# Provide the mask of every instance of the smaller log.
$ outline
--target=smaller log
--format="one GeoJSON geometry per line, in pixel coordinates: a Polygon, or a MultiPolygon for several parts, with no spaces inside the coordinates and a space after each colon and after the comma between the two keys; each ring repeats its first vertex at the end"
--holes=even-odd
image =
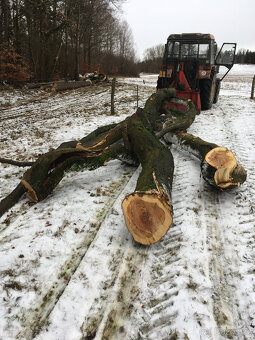
{"type": "Polygon", "coordinates": [[[127,120],[128,118],[127,119],[115,125],[114,123],[112,126],[114,127],[110,128],[110,126],[112,125],[107,125],[105,129],[103,127],[97,129],[95,135],[93,136],[94,132],[93,132],[79,141],[76,146],[76,148],[87,151],[91,152],[94,151],[101,151],[105,148],[119,141],[122,139],[123,133],[123,126],[127,120]],[[99,133],[99,132],[101,128],[102,133],[99,133]]]}
{"type": "Polygon", "coordinates": [[[211,185],[221,190],[230,189],[240,185],[245,182],[247,175],[246,171],[237,161],[233,152],[225,147],[219,146],[216,144],[207,142],[193,135],[183,132],[173,134],[169,133],[164,136],[164,140],[168,143],[178,144],[182,149],[186,150],[192,154],[201,161],[201,172],[204,179],[211,185]]]}
{"type": "Polygon", "coordinates": [[[17,203],[22,196],[25,192],[25,188],[20,182],[15,189],[7,196],[2,200],[0,202],[0,217],[17,203]]]}
{"type": "Polygon", "coordinates": [[[207,153],[204,160],[202,164],[202,174],[205,179],[206,177],[208,182],[210,178],[211,179],[214,169],[216,169],[213,176],[213,180],[210,181],[222,190],[232,188],[236,186],[240,186],[246,179],[247,175],[246,171],[237,161],[234,155],[231,151],[224,147],[216,147],[207,153]]]}
{"type": "Polygon", "coordinates": [[[0,158],[0,163],[8,164],[17,166],[22,167],[32,166],[34,162],[18,161],[4,158],[0,158]]]}

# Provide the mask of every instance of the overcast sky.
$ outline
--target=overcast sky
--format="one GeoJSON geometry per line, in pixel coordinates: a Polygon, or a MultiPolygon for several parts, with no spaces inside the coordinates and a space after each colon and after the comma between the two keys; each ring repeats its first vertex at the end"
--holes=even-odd
{"type": "Polygon", "coordinates": [[[142,58],[145,49],[162,43],[165,44],[168,36],[174,33],[209,33],[214,34],[218,46],[225,42],[237,42],[237,51],[241,48],[255,50],[255,0],[152,0],[127,0],[123,7],[123,17],[128,23],[132,30],[138,58],[142,58]]]}

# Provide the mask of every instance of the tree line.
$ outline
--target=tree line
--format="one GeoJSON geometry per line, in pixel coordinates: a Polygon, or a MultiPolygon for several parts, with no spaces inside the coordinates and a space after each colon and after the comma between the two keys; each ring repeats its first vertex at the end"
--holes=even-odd
{"type": "Polygon", "coordinates": [[[78,79],[79,75],[87,72],[96,71],[109,74],[137,74],[137,68],[135,62],[135,53],[133,39],[131,30],[126,22],[120,20],[118,14],[122,4],[125,0],[6,0],[0,0],[0,45],[1,49],[0,56],[0,73],[6,74],[15,68],[22,70],[22,77],[27,71],[34,81],[45,81],[62,78],[78,79]]]}
{"type": "MultiPolygon", "coordinates": [[[[80,74],[96,71],[108,74],[136,75],[140,72],[158,73],[161,65],[165,46],[162,44],[149,48],[144,52],[144,61],[136,62],[134,44],[131,30],[127,22],[119,20],[119,12],[125,0],[0,0],[0,80],[10,79],[24,81],[31,79],[35,81],[47,81],[61,78],[70,79],[79,79],[80,74]]],[[[236,63],[255,63],[255,52],[242,49],[236,54],[236,63]]]]}
{"type": "Polygon", "coordinates": [[[158,44],[158,45],[148,48],[144,51],[144,57],[143,61],[138,63],[138,68],[140,72],[153,73],[159,73],[160,67],[162,63],[164,53],[165,45],[163,44],[158,44]]]}
{"type": "Polygon", "coordinates": [[[255,64],[255,52],[248,50],[242,49],[237,52],[235,60],[235,63],[240,64],[255,64]]]}

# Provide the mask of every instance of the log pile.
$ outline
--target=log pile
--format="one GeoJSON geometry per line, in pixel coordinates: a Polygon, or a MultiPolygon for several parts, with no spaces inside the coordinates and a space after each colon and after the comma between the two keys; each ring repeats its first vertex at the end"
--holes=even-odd
{"type": "Polygon", "coordinates": [[[95,72],[84,75],[85,76],[81,77],[78,81],[71,80],[67,81],[64,80],[56,81],[42,83],[26,84],[27,88],[32,89],[39,89],[47,91],[55,92],[59,92],[63,91],[76,89],[97,84],[101,84],[107,82],[108,78],[103,74],[95,72]]]}
{"type": "Polygon", "coordinates": [[[62,179],[66,170],[77,164],[85,168],[92,169],[100,167],[108,160],[120,157],[124,159],[128,157],[142,166],[135,191],[126,196],[122,203],[122,208],[126,224],[135,241],[145,245],[150,245],[160,240],[169,229],[173,221],[173,212],[171,195],[174,166],[174,162],[172,154],[166,143],[175,143],[189,151],[200,160],[202,175],[208,183],[221,190],[225,190],[242,184],[246,178],[246,172],[242,166],[238,164],[233,153],[225,147],[206,142],[199,138],[189,134],[185,131],[194,121],[197,112],[191,100],[176,99],[176,91],[172,89],[166,89],[152,94],[147,101],[143,109],[139,108],[134,114],[118,124],[113,124],[102,126],[78,141],[70,141],[62,143],[59,147],[40,156],[24,174],[22,180],[12,193],[0,202],[0,217],[16,203],[25,192],[30,200],[36,203],[46,198],[54,189],[62,179]],[[164,137],[164,143],[159,140],[164,137]],[[176,102],[181,108],[175,106],[176,102]],[[169,103],[175,104],[169,107],[169,103]]]}

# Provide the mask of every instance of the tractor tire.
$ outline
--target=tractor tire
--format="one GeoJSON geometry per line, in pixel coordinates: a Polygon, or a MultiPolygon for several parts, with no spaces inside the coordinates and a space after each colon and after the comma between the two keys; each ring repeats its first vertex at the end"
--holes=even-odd
{"type": "Polygon", "coordinates": [[[168,88],[169,88],[171,80],[170,78],[158,77],[157,84],[157,88],[156,86],[157,90],[159,89],[168,88]]]}
{"type": "Polygon", "coordinates": [[[199,87],[200,85],[200,91],[201,109],[203,110],[207,110],[211,108],[214,100],[215,91],[216,81],[216,77],[215,70],[212,70],[210,79],[204,79],[200,80],[199,87]]]}
{"type": "Polygon", "coordinates": [[[213,103],[217,103],[218,101],[220,91],[221,83],[221,82],[219,78],[216,78],[215,93],[213,103]]]}

